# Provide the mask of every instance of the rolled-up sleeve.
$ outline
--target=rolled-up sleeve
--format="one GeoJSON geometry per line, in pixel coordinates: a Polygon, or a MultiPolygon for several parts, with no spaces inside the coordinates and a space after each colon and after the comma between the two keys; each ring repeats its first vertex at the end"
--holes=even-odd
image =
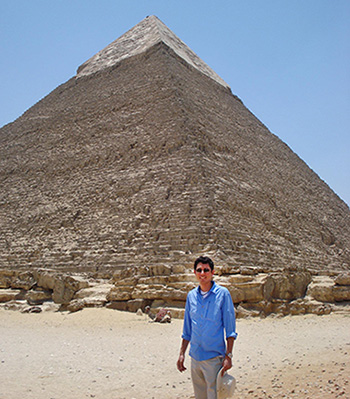
{"type": "Polygon", "coordinates": [[[222,313],[223,319],[223,323],[226,335],[226,339],[232,337],[236,339],[238,334],[236,332],[236,322],[235,311],[232,299],[230,294],[228,290],[226,289],[225,288],[224,301],[224,306],[222,307],[223,315],[222,313]]]}
{"type": "Polygon", "coordinates": [[[187,296],[185,311],[183,329],[182,338],[188,341],[192,340],[191,339],[192,329],[190,314],[190,302],[188,297],[187,296]]]}

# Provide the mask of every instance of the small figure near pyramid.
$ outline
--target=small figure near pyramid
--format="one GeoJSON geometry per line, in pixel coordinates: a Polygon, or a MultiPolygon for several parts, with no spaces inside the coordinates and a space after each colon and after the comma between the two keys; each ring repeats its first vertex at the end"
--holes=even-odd
{"type": "Polygon", "coordinates": [[[235,311],[230,293],[227,288],[221,286],[213,280],[214,272],[214,262],[209,257],[201,256],[194,261],[194,273],[199,285],[188,293],[186,304],[180,352],[177,363],[177,367],[180,372],[185,371],[185,353],[190,344],[191,370],[192,382],[196,398],[217,398],[217,378],[220,371],[221,377],[232,367],[233,348],[234,342],[237,337],[235,311]]]}

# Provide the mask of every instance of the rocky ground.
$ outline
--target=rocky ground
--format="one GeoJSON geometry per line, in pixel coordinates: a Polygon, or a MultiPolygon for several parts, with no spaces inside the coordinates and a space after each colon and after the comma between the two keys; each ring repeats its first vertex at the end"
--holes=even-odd
{"type": "MultiPolygon", "coordinates": [[[[115,310],[90,308],[76,313],[46,311],[38,314],[26,314],[0,309],[0,399],[16,399],[20,397],[40,399],[82,398],[125,399],[187,399],[193,397],[189,370],[182,374],[175,369],[180,342],[182,320],[174,320],[169,324],[150,323],[147,317],[115,310]]],[[[234,348],[234,366],[230,373],[237,379],[236,398],[350,398],[350,319],[349,315],[332,314],[323,316],[314,315],[245,319],[238,320],[237,325],[239,336],[234,348]]],[[[188,357],[185,364],[189,367],[188,357]]]]}

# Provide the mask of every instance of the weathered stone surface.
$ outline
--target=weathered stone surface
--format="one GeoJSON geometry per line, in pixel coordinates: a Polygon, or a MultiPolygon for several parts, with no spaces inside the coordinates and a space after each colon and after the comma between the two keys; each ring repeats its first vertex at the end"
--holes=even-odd
{"type": "Polygon", "coordinates": [[[333,293],[335,302],[350,301],[350,286],[334,286],[333,289],[333,293]]]}
{"type": "Polygon", "coordinates": [[[240,268],[240,274],[243,275],[255,275],[259,274],[260,270],[260,268],[249,266],[243,266],[241,267],[240,268]]]}
{"type": "Polygon", "coordinates": [[[66,308],[69,312],[75,312],[82,309],[86,307],[104,307],[108,301],[108,297],[111,291],[115,286],[111,284],[106,283],[104,284],[97,284],[90,287],[81,289],[74,294],[74,299],[70,301],[66,308]]]}
{"type": "MultiPolygon", "coordinates": [[[[173,40],[159,39],[173,37],[171,33],[157,35],[155,43],[152,38],[161,25],[151,17],[140,24],[151,36],[136,35],[136,42],[116,41],[79,69],[78,75],[57,88],[13,122],[0,129],[0,172],[3,177],[0,195],[0,236],[7,238],[0,241],[1,267],[16,269],[51,268],[61,272],[87,271],[106,276],[118,269],[130,268],[131,276],[171,275],[180,264],[191,270],[195,256],[205,253],[213,257],[221,274],[284,270],[290,265],[303,267],[316,273],[320,271],[348,271],[350,266],[350,214],[348,206],[292,151],[263,125],[228,88],[196,65],[191,65],[193,57],[185,58],[173,40]],[[166,265],[172,271],[164,270],[160,273],[157,265],[166,265]],[[130,47],[137,50],[131,54],[125,49],[130,47]],[[137,275],[134,269],[143,268],[137,275]]],[[[55,283],[51,281],[39,286],[53,290],[55,283]]]]}
{"type": "Polygon", "coordinates": [[[16,279],[11,283],[11,287],[15,289],[17,289],[30,290],[36,283],[35,279],[34,278],[33,273],[28,271],[29,272],[23,272],[19,273],[16,279]]]}
{"type": "Polygon", "coordinates": [[[84,297],[86,298],[74,299],[71,301],[66,305],[65,309],[70,312],[75,312],[89,307],[100,308],[105,306],[107,302],[106,298],[104,297],[84,297]]]}
{"type": "Polygon", "coordinates": [[[36,305],[43,304],[44,302],[52,300],[52,291],[42,290],[31,290],[26,293],[24,297],[30,305],[36,305]]]}
{"type": "Polygon", "coordinates": [[[83,288],[76,292],[74,299],[78,299],[93,298],[102,300],[107,301],[107,297],[113,287],[114,288],[116,287],[112,284],[106,283],[102,284],[98,284],[91,286],[87,288],[83,288]]]}
{"type": "Polygon", "coordinates": [[[348,273],[343,273],[339,275],[335,278],[335,282],[337,285],[344,286],[350,286],[350,272],[348,273]]]}
{"type": "Polygon", "coordinates": [[[7,289],[0,289],[0,303],[4,302],[8,302],[20,298],[21,294],[21,291],[19,290],[7,289]]]}
{"type": "Polygon", "coordinates": [[[152,302],[149,302],[149,301],[141,299],[133,299],[135,300],[131,300],[124,302],[114,301],[107,304],[106,307],[112,309],[121,310],[125,311],[136,312],[139,308],[143,309],[152,302]]]}
{"type": "Polygon", "coordinates": [[[54,285],[52,298],[55,303],[67,304],[72,300],[76,292],[80,290],[89,286],[89,282],[81,276],[64,276],[61,278],[57,278],[54,285]]]}
{"type": "Polygon", "coordinates": [[[227,279],[221,278],[218,283],[224,286],[230,291],[234,303],[247,302],[259,302],[265,299],[270,296],[273,287],[271,278],[266,274],[261,274],[259,275],[239,275],[229,276],[227,279]]]}
{"type": "Polygon", "coordinates": [[[166,276],[158,275],[159,276],[149,277],[141,277],[139,278],[137,283],[142,285],[146,285],[159,284],[165,285],[169,282],[170,278],[170,276],[166,276]]]}
{"type": "Polygon", "coordinates": [[[107,300],[111,302],[112,301],[124,301],[132,299],[132,293],[135,287],[131,286],[125,286],[123,287],[119,286],[117,287],[113,287],[110,291],[107,296],[107,300]]]}
{"type": "Polygon", "coordinates": [[[273,279],[274,286],[273,290],[271,294],[273,298],[284,299],[291,300],[299,298],[304,297],[309,283],[311,282],[311,274],[307,272],[297,272],[293,273],[286,273],[280,274],[274,273],[269,276],[273,279]]]}
{"type": "Polygon", "coordinates": [[[179,274],[184,274],[186,271],[186,267],[181,264],[182,262],[180,259],[179,264],[176,264],[172,265],[171,270],[172,274],[178,275],[179,274]]]}
{"type": "Polygon", "coordinates": [[[334,302],[335,300],[333,288],[334,286],[334,280],[327,276],[316,276],[313,280],[309,285],[307,291],[307,295],[317,301],[326,302],[334,302]]]}
{"type": "Polygon", "coordinates": [[[250,309],[246,309],[243,305],[239,305],[236,309],[236,318],[238,319],[243,318],[258,317],[260,314],[260,312],[255,310],[250,309]]]}
{"type": "Polygon", "coordinates": [[[164,24],[156,16],[149,16],[142,21],[115,41],[88,60],[78,68],[77,77],[80,77],[92,74],[117,64],[124,59],[143,53],[148,49],[159,43],[163,43],[170,47],[175,53],[187,63],[193,67],[225,87],[229,87],[222,79],[189,48],[164,24]]]}
{"type": "Polygon", "coordinates": [[[188,274],[173,274],[168,277],[168,284],[177,283],[183,283],[186,285],[187,283],[191,283],[191,286],[193,286],[193,284],[197,284],[197,281],[195,275],[192,273],[188,274]]]}
{"type": "Polygon", "coordinates": [[[18,274],[18,272],[14,270],[0,270],[0,289],[5,288],[10,288],[12,284],[12,283],[16,278],[18,274]]]}
{"type": "Polygon", "coordinates": [[[16,311],[23,311],[26,307],[27,309],[28,305],[27,301],[23,300],[13,299],[7,302],[0,303],[0,306],[2,309],[16,311]]]}
{"type": "Polygon", "coordinates": [[[319,315],[323,315],[330,314],[332,310],[332,307],[328,304],[327,304],[310,299],[305,299],[304,303],[305,309],[305,313],[310,313],[319,315]]]}
{"type": "Polygon", "coordinates": [[[38,269],[33,272],[33,274],[34,278],[37,283],[37,286],[48,290],[54,290],[54,289],[56,282],[59,278],[59,273],[53,270],[45,269],[38,269]]]}
{"type": "Polygon", "coordinates": [[[215,266],[215,272],[218,276],[225,275],[237,274],[240,273],[240,267],[236,266],[228,265],[217,265],[219,266],[215,266]]]}

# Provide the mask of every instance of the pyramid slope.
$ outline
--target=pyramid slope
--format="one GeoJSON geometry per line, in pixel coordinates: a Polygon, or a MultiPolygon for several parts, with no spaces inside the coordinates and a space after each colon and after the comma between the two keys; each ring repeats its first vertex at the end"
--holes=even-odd
{"type": "Polygon", "coordinates": [[[225,87],[230,87],[183,42],[162,22],[156,16],[149,16],[98,53],[92,57],[78,68],[77,74],[77,78],[89,75],[113,66],[117,64],[124,59],[140,54],[144,52],[151,47],[161,42],[165,43],[168,46],[179,56],[190,65],[225,87]]]}
{"type": "Polygon", "coordinates": [[[194,257],[205,252],[213,256],[219,263],[230,266],[254,266],[266,270],[306,267],[316,273],[350,270],[350,211],[346,204],[295,154],[263,125],[226,87],[187,62],[170,46],[162,40],[119,61],[117,68],[102,67],[98,72],[74,77],[56,89],[15,121],[0,129],[0,266],[17,268],[42,267],[76,270],[100,270],[139,265],[191,263],[194,257]]]}
{"type": "Polygon", "coordinates": [[[206,252],[223,264],[239,266],[258,266],[265,270],[295,267],[306,267],[314,271],[348,270],[350,262],[350,209],[282,142],[252,115],[236,97],[194,68],[188,68],[167,45],[160,43],[145,52],[123,60],[117,69],[102,71],[98,74],[71,80],[58,88],[13,123],[3,128],[0,135],[1,205],[1,264],[12,267],[45,266],[76,270],[93,270],[159,263],[173,264],[191,262],[194,256],[206,252]]]}

